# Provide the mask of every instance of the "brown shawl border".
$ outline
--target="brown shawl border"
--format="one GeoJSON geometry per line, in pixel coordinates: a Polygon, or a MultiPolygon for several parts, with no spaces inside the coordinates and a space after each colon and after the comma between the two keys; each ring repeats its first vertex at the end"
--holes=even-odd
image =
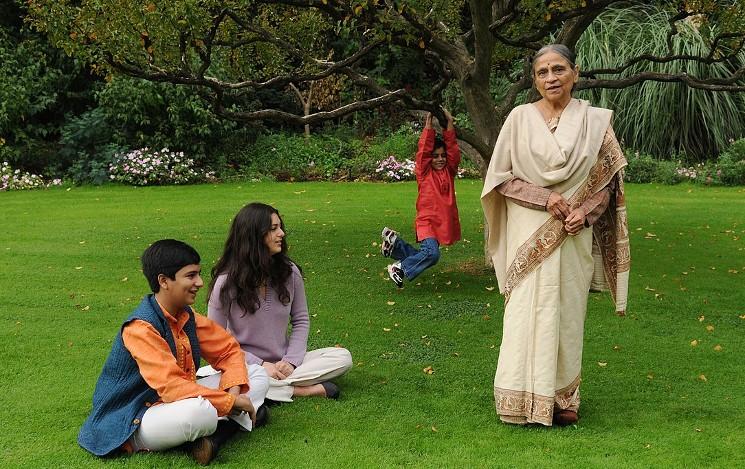
{"type": "Polygon", "coordinates": [[[515,424],[538,423],[548,426],[552,425],[554,410],[578,410],[580,403],[579,387],[582,378],[578,375],[569,385],[555,392],[555,396],[544,396],[524,391],[517,391],[501,388],[494,386],[494,393],[496,410],[502,421],[515,424]]]}
{"type": "MultiPolygon", "coordinates": [[[[571,196],[568,201],[573,208],[580,206],[587,199],[607,186],[614,176],[617,180],[617,191],[610,205],[593,227],[593,232],[597,239],[603,256],[605,274],[611,290],[614,301],[618,304],[617,297],[617,274],[629,270],[630,260],[623,180],[623,169],[627,163],[611,128],[608,127],[596,161],[582,187],[571,196]]],[[[519,247],[513,260],[507,271],[507,278],[504,289],[505,305],[509,300],[511,291],[556,250],[561,245],[568,235],[563,228],[563,222],[551,217],[527,240],[519,247]]],[[[624,314],[625,310],[619,310],[619,314],[624,314]]]]}

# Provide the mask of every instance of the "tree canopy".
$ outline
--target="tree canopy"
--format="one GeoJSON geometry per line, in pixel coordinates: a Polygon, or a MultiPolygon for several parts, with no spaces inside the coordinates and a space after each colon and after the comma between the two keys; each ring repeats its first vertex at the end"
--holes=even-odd
{"type": "MultiPolygon", "coordinates": [[[[531,87],[530,56],[544,43],[555,42],[574,48],[596,18],[610,8],[643,7],[652,3],[670,12],[667,53],[624,56],[624,62],[582,71],[578,89],[619,89],[649,81],[682,83],[689,87],[713,91],[745,91],[745,64],[741,59],[745,36],[745,0],[632,1],[610,0],[426,0],[406,1],[376,0],[183,0],[179,1],[139,0],[28,0],[28,9],[33,26],[48,33],[51,41],[69,53],[92,64],[99,73],[120,73],[149,80],[196,87],[216,115],[235,121],[271,120],[306,126],[359,111],[394,105],[413,110],[431,111],[440,117],[443,92],[454,87],[461,94],[472,125],[458,133],[487,162],[504,118],[531,87]],[[329,78],[346,83],[348,91],[311,112],[296,113],[276,106],[255,105],[256,100],[245,99],[267,89],[295,96],[298,89],[329,78]],[[683,21],[691,24],[707,38],[708,49],[700,54],[680,53],[672,46],[683,21]],[[706,77],[688,73],[690,64],[726,67],[728,76],[706,77]],[[672,71],[651,71],[652,64],[674,64],[672,71]],[[380,59],[395,50],[399,61],[380,59]],[[400,73],[401,60],[407,65],[406,73],[400,73]],[[494,83],[503,83],[498,93],[494,83]]],[[[624,44],[606,44],[611,50],[624,44]]]]}

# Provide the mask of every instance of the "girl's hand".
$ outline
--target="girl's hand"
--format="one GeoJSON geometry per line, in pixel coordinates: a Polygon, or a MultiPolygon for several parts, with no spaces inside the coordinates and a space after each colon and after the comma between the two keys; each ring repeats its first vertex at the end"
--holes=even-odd
{"type": "Polygon", "coordinates": [[[275,367],[283,374],[286,376],[290,376],[294,370],[295,369],[293,365],[288,362],[284,361],[280,361],[275,363],[275,367]]]}
{"type": "Polygon", "coordinates": [[[287,376],[286,374],[282,373],[275,363],[267,362],[269,361],[265,361],[262,365],[266,370],[269,377],[279,380],[284,380],[287,376]]]}

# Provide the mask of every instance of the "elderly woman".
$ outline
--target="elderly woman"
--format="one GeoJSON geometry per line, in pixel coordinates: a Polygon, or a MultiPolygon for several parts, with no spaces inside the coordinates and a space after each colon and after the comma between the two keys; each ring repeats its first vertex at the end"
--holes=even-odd
{"type": "Polygon", "coordinates": [[[602,271],[594,274],[603,277],[614,298],[618,315],[625,314],[630,258],[622,176],[626,162],[611,127],[612,111],[595,107],[571,96],[580,73],[574,55],[565,45],[553,44],[542,48],[534,55],[532,72],[535,86],[542,98],[537,102],[516,107],[507,117],[494,148],[481,198],[488,225],[488,248],[505,301],[503,334],[494,385],[497,412],[503,422],[515,424],[569,425],[577,422],[580,394],[583,329],[589,291],[594,271],[593,253],[602,258],[602,271]]]}

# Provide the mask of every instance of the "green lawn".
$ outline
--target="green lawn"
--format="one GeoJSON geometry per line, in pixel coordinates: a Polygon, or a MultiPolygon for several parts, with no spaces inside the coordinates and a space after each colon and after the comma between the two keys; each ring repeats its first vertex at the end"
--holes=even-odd
{"type": "MultiPolygon", "coordinates": [[[[0,193],[3,223],[0,232],[0,352],[4,361],[0,378],[0,467],[148,467],[191,466],[189,456],[177,451],[101,461],[76,446],[77,431],[89,410],[94,383],[120,323],[148,290],[139,270],[139,256],[149,242],[166,237],[181,238],[199,249],[207,275],[221,249],[230,220],[243,204],[257,200],[273,204],[282,213],[289,232],[290,254],[304,270],[311,315],[310,348],[340,344],[352,351],[355,367],[339,382],[344,392],[339,402],[309,399],[272,409],[270,426],[230,442],[212,465],[239,467],[609,467],[745,466],[745,198],[743,188],[631,185],[626,189],[633,254],[628,317],[616,317],[607,294],[591,295],[586,326],[581,419],[575,428],[510,427],[499,423],[493,407],[492,384],[500,340],[503,305],[493,274],[483,268],[479,181],[457,181],[464,240],[443,252],[440,264],[398,292],[387,278],[377,242],[384,224],[400,230],[406,239],[411,239],[416,184],[314,183],[254,183],[152,188],[107,187],[0,193]]],[[[204,293],[196,306],[204,312],[204,293]]]]}

